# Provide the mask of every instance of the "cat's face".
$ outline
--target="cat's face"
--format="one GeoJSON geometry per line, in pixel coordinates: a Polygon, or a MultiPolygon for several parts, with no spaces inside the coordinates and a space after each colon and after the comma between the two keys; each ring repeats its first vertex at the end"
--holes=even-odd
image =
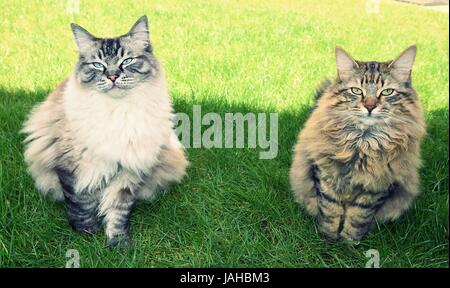
{"type": "Polygon", "coordinates": [[[135,24],[127,34],[116,38],[97,38],[81,27],[72,23],[72,28],[79,51],[80,56],[76,71],[77,78],[84,87],[114,96],[125,94],[126,91],[135,87],[155,75],[157,71],[157,63],[152,53],[152,49],[148,34],[148,24],[147,19],[144,15],[135,24]]]}
{"type": "Polygon", "coordinates": [[[334,109],[367,123],[375,123],[378,121],[385,121],[387,117],[392,117],[406,112],[412,101],[416,101],[416,96],[411,85],[411,71],[416,52],[414,45],[403,52],[396,60],[387,62],[362,62],[353,60],[345,51],[339,48],[336,49],[336,57],[339,79],[334,88],[335,103],[334,109]]]}

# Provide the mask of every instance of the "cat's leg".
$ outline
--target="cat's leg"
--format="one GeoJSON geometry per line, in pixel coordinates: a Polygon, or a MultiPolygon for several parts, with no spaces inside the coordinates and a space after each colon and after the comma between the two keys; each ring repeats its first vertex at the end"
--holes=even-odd
{"type": "Polygon", "coordinates": [[[99,226],[97,220],[97,212],[98,201],[92,193],[87,192],[75,193],[73,188],[74,182],[74,177],[72,173],[64,169],[57,169],[56,171],[63,191],[65,204],[67,210],[69,223],[73,229],[79,232],[84,232],[92,234],[99,230],[99,226]]]}
{"type": "Polygon", "coordinates": [[[418,179],[416,182],[414,178],[419,179],[416,175],[415,177],[411,177],[407,184],[401,184],[397,182],[390,186],[391,192],[390,196],[377,212],[375,216],[377,220],[381,223],[389,221],[393,221],[397,219],[407,210],[408,210],[419,191],[418,186],[418,179]]]}
{"type": "Polygon", "coordinates": [[[353,240],[357,241],[361,240],[364,236],[371,228],[373,226],[375,214],[391,195],[391,188],[386,191],[377,193],[362,191],[350,204],[346,205],[345,218],[343,222],[343,228],[339,235],[346,240],[353,240]]]}
{"type": "Polygon", "coordinates": [[[183,148],[177,139],[172,138],[171,142],[166,146],[162,147],[158,165],[154,166],[146,179],[144,184],[138,192],[139,199],[146,200],[152,200],[156,195],[157,191],[167,188],[172,183],[178,183],[185,176],[188,163],[183,148]]]}
{"type": "Polygon", "coordinates": [[[297,147],[293,162],[289,174],[289,179],[291,187],[294,193],[295,201],[300,204],[303,205],[308,213],[314,216],[318,214],[317,190],[316,186],[319,184],[314,165],[312,163],[304,154],[301,148],[297,147]]]}
{"type": "Polygon", "coordinates": [[[108,245],[113,248],[116,247],[124,248],[131,245],[130,228],[130,218],[132,209],[136,199],[135,195],[130,188],[120,188],[124,185],[119,185],[115,182],[106,187],[102,193],[99,208],[99,215],[104,217],[103,220],[108,245]]]}
{"type": "Polygon", "coordinates": [[[317,185],[318,213],[318,219],[320,230],[328,239],[335,240],[339,238],[339,234],[342,229],[345,211],[345,208],[341,202],[338,195],[334,192],[332,183],[321,182],[319,187],[317,185]]]}
{"type": "Polygon", "coordinates": [[[290,172],[290,182],[297,202],[303,205],[308,213],[318,217],[318,221],[321,232],[329,239],[338,239],[340,230],[342,225],[342,216],[344,213],[344,209],[337,196],[334,191],[331,183],[321,183],[320,178],[320,172],[317,166],[312,163],[306,156],[301,147],[297,147],[297,151],[290,172]]]}
{"type": "Polygon", "coordinates": [[[118,246],[123,248],[131,244],[130,229],[130,218],[133,206],[138,199],[152,199],[158,189],[166,187],[169,183],[179,182],[185,174],[185,171],[188,164],[181,145],[176,138],[170,141],[167,146],[162,147],[158,163],[146,176],[143,182],[138,181],[139,177],[135,177],[131,175],[123,174],[118,177],[103,190],[99,208],[99,215],[104,217],[105,232],[109,246],[113,247],[118,246]]]}

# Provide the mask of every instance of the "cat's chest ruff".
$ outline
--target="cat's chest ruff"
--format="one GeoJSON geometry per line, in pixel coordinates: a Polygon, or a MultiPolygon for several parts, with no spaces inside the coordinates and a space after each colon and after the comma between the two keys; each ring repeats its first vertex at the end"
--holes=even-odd
{"type": "Polygon", "coordinates": [[[377,159],[381,160],[383,154],[388,153],[397,148],[397,144],[391,138],[387,130],[373,126],[364,126],[362,127],[355,127],[345,128],[341,136],[345,141],[343,145],[336,147],[340,150],[350,150],[361,157],[368,157],[372,159],[377,159]]]}
{"type": "Polygon", "coordinates": [[[385,131],[372,127],[365,129],[344,129],[341,137],[347,141],[335,146],[335,153],[331,155],[331,160],[334,164],[334,177],[339,177],[341,181],[346,182],[345,186],[351,187],[353,183],[359,184],[362,183],[372,183],[377,187],[376,182],[383,186],[383,182],[389,182],[391,178],[389,168],[389,162],[398,157],[399,151],[399,145],[393,141],[385,131]]]}
{"type": "Polygon", "coordinates": [[[169,97],[163,92],[166,92],[151,88],[134,91],[121,99],[116,99],[97,93],[84,93],[80,90],[68,91],[73,93],[66,95],[65,109],[68,119],[68,130],[75,142],[89,151],[87,157],[110,163],[117,163],[130,170],[138,170],[150,167],[156,163],[161,148],[169,137],[171,129],[171,107],[169,97]]]}

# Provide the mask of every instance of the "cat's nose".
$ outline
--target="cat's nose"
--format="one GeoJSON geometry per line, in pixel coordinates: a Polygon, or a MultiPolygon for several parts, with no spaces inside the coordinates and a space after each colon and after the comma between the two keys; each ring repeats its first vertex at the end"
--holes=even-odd
{"type": "Polygon", "coordinates": [[[377,105],[377,101],[376,97],[371,96],[369,95],[365,100],[364,98],[363,104],[364,106],[368,111],[370,113],[375,109],[377,105]]]}
{"type": "Polygon", "coordinates": [[[120,75],[112,74],[114,75],[110,75],[106,77],[113,82],[117,81],[116,80],[119,76],[120,75]]]}
{"type": "Polygon", "coordinates": [[[367,103],[363,106],[368,110],[369,113],[373,111],[372,110],[377,106],[375,104],[371,104],[367,103]]]}

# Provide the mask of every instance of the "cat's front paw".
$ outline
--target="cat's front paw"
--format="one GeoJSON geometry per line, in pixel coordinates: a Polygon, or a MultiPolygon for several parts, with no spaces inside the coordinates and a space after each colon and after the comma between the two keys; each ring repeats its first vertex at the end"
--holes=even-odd
{"type": "Polygon", "coordinates": [[[358,245],[362,239],[365,235],[365,233],[363,234],[350,234],[345,231],[342,231],[340,235],[341,239],[345,240],[343,241],[345,242],[352,245],[358,245]]]}
{"type": "Polygon", "coordinates": [[[374,219],[369,219],[369,221],[363,222],[358,222],[354,220],[350,219],[346,219],[343,229],[340,233],[340,237],[345,240],[349,243],[356,243],[363,239],[374,227],[376,223],[372,220],[374,219]]]}
{"type": "Polygon", "coordinates": [[[337,231],[331,230],[323,226],[321,226],[319,230],[325,238],[326,240],[331,241],[335,241],[339,239],[339,233],[338,235],[337,231]]]}
{"type": "Polygon", "coordinates": [[[100,226],[96,220],[92,220],[87,222],[83,222],[71,220],[69,220],[69,223],[72,228],[76,231],[80,233],[84,233],[93,235],[94,234],[98,232],[100,228],[100,226]]]}
{"type": "Polygon", "coordinates": [[[116,235],[112,237],[107,239],[107,244],[109,248],[113,249],[117,249],[124,250],[128,248],[132,245],[132,240],[130,236],[131,235],[122,234],[124,235],[116,235]]]}

